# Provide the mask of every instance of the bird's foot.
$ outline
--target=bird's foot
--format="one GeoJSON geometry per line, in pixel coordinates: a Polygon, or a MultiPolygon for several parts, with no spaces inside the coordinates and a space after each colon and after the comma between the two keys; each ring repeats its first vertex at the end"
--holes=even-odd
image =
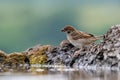
{"type": "Polygon", "coordinates": [[[73,58],[74,57],[78,56],[81,52],[81,50],[79,50],[75,51],[75,53],[73,54],[73,58]]]}

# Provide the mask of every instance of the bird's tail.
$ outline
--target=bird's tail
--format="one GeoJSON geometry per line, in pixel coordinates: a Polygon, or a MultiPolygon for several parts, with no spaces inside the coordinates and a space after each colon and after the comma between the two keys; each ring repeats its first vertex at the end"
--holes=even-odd
{"type": "Polygon", "coordinates": [[[96,39],[103,39],[103,35],[99,35],[101,36],[95,36],[96,39]]]}

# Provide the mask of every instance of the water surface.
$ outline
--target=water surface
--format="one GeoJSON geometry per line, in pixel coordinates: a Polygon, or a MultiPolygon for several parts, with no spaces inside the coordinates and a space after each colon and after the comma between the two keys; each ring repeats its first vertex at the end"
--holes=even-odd
{"type": "Polygon", "coordinates": [[[49,70],[45,70],[39,69],[38,71],[34,72],[23,72],[25,73],[21,72],[8,72],[0,73],[0,80],[119,80],[120,78],[120,72],[116,70],[82,70],[84,69],[77,70],[71,69],[55,70],[53,69],[52,71],[52,69],[48,71],[49,70]]]}

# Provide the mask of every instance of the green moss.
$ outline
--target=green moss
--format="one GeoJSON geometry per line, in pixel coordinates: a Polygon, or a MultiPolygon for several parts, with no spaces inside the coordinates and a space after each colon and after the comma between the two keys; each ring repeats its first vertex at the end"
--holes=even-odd
{"type": "Polygon", "coordinates": [[[30,62],[30,64],[45,64],[45,63],[47,60],[47,55],[45,54],[48,49],[50,46],[48,45],[43,45],[45,46],[41,46],[37,47],[31,51],[27,53],[31,53],[32,51],[32,53],[29,58],[30,62]]]}
{"type": "Polygon", "coordinates": [[[46,55],[41,55],[35,56],[37,55],[32,55],[30,58],[30,64],[44,64],[47,60],[47,59],[46,55]]]}

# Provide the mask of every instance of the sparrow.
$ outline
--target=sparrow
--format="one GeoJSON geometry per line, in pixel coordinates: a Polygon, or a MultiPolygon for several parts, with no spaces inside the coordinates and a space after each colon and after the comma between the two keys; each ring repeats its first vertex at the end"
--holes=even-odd
{"type": "Polygon", "coordinates": [[[85,47],[88,47],[93,43],[98,40],[102,38],[102,36],[95,36],[92,34],[80,31],[74,28],[73,27],[73,26],[68,25],[64,27],[61,31],[66,33],[68,41],[73,45],[78,48],[82,50],[84,46],[85,47]]]}

